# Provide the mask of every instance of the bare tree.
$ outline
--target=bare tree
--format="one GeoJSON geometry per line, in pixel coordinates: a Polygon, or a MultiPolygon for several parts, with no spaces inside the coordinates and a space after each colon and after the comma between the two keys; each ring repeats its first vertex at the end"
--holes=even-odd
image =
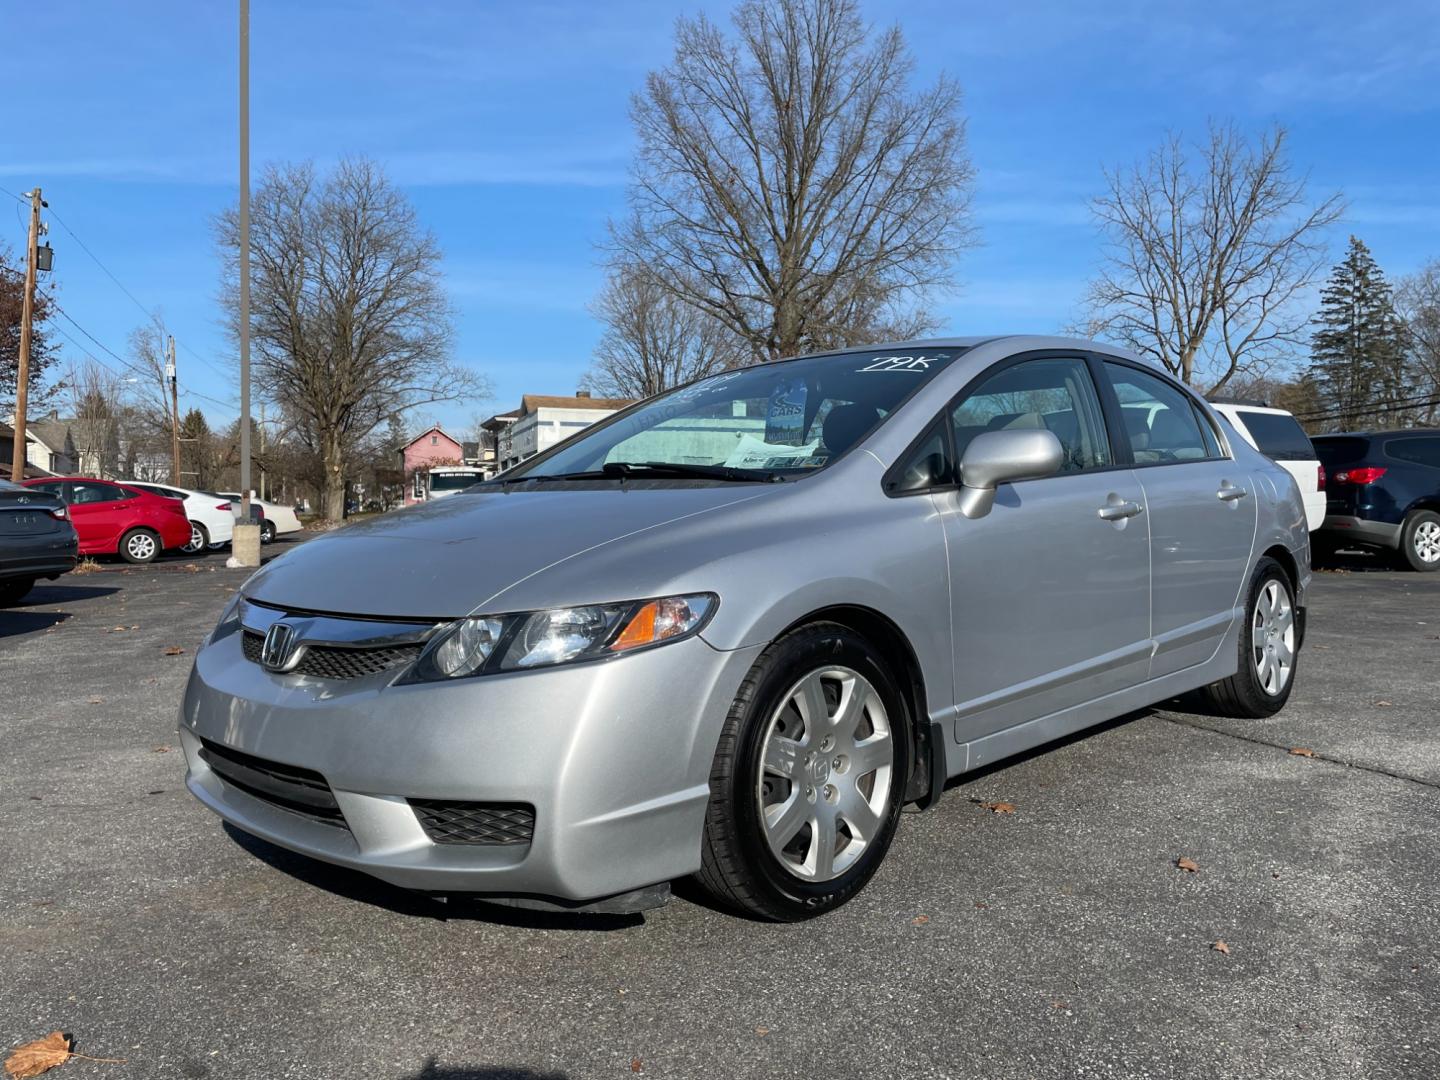
{"type": "MultiPolygon", "coordinates": [[[[372,161],[343,160],[332,174],[321,179],[309,163],[268,168],[255,194],[251,215],[252,273],[252,335],[257,383],[266,394],[299,418],[314,441],[324,469],[323,512],[332,521],[344,516],[347,457],[388,416],[423,403],[462,399],[485,393],[483,379],[450,361],[451,315],[440,277],[440,252],[434,236],[420,226],[411,205],[372,161]]],[[[238,212],[231,208],[217,218],[220,247],[228,253],[238,250],[238,212]]],[[[236,289],[235,260],[227,258],[226,292],[236,289]]]]}
{"type": "Polygon", "coordinates": [[[678,21],[673,63],[650,76],[630,110],[640,142],[626,219],[610,226],[616,259],[648,268],[659,287],[719,322],[759,359],[772,359],[819,347],[870,341],[929,323],[914,307],[932,289],[949,284],[953,257],[970,242],[969,199],[973,171],[966,155],[959,86],[946,76],[916,93],[908,87],[914,65],[898,27],[872,35],[853,0],[747,0],[733,12],[734,40],[703,16],[678,21]]]}
{"type": "Polygon", "coordinates": [[[1108,244],[1104,269],[1088,290],[1088,332],[1094,336],[1108,336],[1149,357],[1186,382],[1202,379],[1218,390],[1240,373],[1262,373],[1272,364],[1291,355],[1305,339],[1308,315],[1294,302],[1326,269],[1325,230],[1339,219],[1345,206],[1337,192],[1312,205],[1306,197],[1306,178],[1295,174],[1285,153],[1286,131],[1277,125],[1252,145],[1232,126],[1211,125],[1207,142],[1189,149],[1179,135],[1172,135],[1143,162],[1127,170],[1105,171],[1106,191],[1092,205],[1108,244]]]}
{"type": "Polygon", "coordinates": [[[1405,323],[1411,381],[1420,400],[1414,410],[1405,414],[1405,420],[1432,426],[1440,416],[1440,260],[1432,260],[1415,273],[1400,280],[1395,291],[1396,307],[1405,323]]]}
{"type": "Polygon", "coordinates": [[[76,448],[79,470],[86,475],[114,478],[119,476],[121,465],[120,432],[126,409],[125,400],[128,388],[124,378],[91,359],[71,365],[63,382],[68,410],[73,419],[70,424],[71,436],[76,448]]]}
{"type": "Polygon", "coordinates": [[[751,354],[742,341],[711,316],[668,293],[643,267],[622,265],[615,268],[592,309],[607,327],[596,349],[595,361],[584,380],[586,387],[606,397],[645,398],[691,380],[747,361],[751,354]]]}

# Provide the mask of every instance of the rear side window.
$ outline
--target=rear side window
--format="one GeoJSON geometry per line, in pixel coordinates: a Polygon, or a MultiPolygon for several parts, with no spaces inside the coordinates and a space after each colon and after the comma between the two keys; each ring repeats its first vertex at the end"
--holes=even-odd
{"type": "Polygon", "coordinates": [[[1315,451],[1308,437],[1298,422],[1291,415],[1241,410],[1237,410],[1240,419],[1254,438],[1259,450],[1274,461],[1315,461],[1315,451]]]}
{"type": "Polygon", "coordinates": [[[1134,462],[1139,465],[1171,463],[1206,459],[1219,456],[1213,434],[1202,431],[1202,422],[1187,394],[1160,378],[1127,366],[1106,361],[1105,367],[1119,401],[1134,462]]]}
{"type": "Polygon", "coordinates": [[[1440,437],[1408,437],[1388,440],[1385,447],[1386,453],[1393,458],[1426,466],[1440,467],[1440,437]]]}

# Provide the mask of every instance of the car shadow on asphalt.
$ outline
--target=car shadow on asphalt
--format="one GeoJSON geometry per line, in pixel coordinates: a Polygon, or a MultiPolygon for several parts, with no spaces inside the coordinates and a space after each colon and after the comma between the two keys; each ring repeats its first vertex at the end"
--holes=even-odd
{"type": "Polygon", "coordinates": [[[19,610],[13,608],[0,608],[0,639],[23,636],[27,634],[37,633],[57,625],[72,617],[68,612],[58,611],[31,611],[19,610]]]}
{"type": "Polygon", "coordinates": [[[568,1074],[557,1072],[540,1072],[521,1066],[440,1066],[432,1056],[419,1072],[405,1074],[398,1080],[569,1080],[568,1074]]]}
{"type": "MultiPolygon", "coordinates": [[[[223,828],[232,841],[252,855],[302,883],[360,903],[371,905],[401,915],[443,921],[475,921],[527,929],[544,929],[600,932],[627,929],[644,924],[642,914],[608,914],[537,910],[509,907],[464,895],[436,895],[400,888],[358,871],[328,864],[277,846],[223,822],[223,828]]],[[[467,1073],[438,1073],[434,1075],[459,1077],[471,1075],[467,1073]]]]}

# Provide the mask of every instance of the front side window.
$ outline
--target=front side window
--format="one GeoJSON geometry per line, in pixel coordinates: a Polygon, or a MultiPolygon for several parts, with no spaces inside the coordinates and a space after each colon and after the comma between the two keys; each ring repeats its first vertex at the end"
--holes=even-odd
{"type": "Polygon", "coordinates": [[[71,485],[72,495],[71,501],[76,505],[80,505],[104,502],[117,501],[125,496],[121,489],[109,484],[89,482],[76,482],[71,485]]]}
{"type": "Polygon", "coordinates": [[[1202,431],[1202,421],[1190,399],[1185,393],[1159,377],[1128,366],[1106,361],[1104,366],[1118,399],[1125,426],[1123,437],[1128,440],[1135,464],[1158,464],[1205,459],[1220,456],[1213,432],[1202,431]]]}
{"type": "Polygon", "coordinates": [[[1100,404],[1085,361],[1072,358],[1048,358],[1023,361],[1005,368],[984,380],[962,400],[952,413],[957,459],[963,461],[965,449],[976,436],[989,431],[1016,429],[1047,429],[1054,433],[1065,450],[1060,472],[1073,472],[1110,465],[1110,455],[1100,404]]]}
{"type": "Polygon", "coordinates": [[[657,474],[722,469],[732,477],[798,476],[817,471],[856,444],[883,421],[914,391],[931,380],[965,350],[915,350],[903,356],[872,350],[770,363],[718,374],[649,400],[620,418],[591,427],[545,457],[506,476],[506,480],[641,473],[649,466],[657,474]]]}

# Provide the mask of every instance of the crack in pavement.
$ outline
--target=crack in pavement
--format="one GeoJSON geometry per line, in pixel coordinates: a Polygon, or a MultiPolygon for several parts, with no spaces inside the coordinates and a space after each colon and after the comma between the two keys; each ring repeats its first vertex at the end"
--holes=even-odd
{"type": "MultiPolygon", "coordinates": [[[[1311,750],[1310,758],[1419,785],[1435,790],[1440,790],[1440,782],[1429,779],[1337,757],[1306,747],[1311,750]]],[[[1212,726],[1181,716],[1157,710],[1157,715],[1171,723],[1257,745],[1283,750],[1288,752],[1293,748],[1289,745],[1212,726]]]]}

